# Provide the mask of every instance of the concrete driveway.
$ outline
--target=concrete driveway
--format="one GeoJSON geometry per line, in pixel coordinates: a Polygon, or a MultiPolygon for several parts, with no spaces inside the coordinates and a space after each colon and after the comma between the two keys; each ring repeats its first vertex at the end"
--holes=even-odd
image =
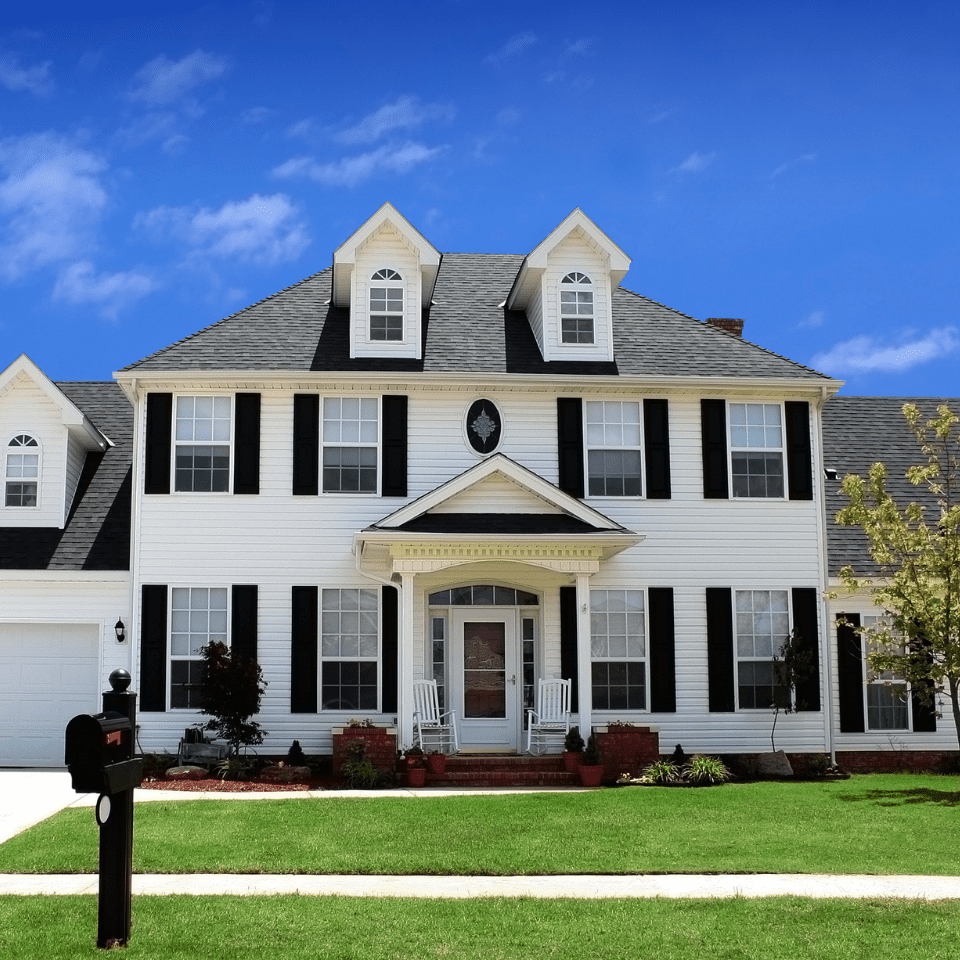
{"type": "Polygon", "coordinates": [[[0,768],[0,843],[4,842],[17,834],[69,806],[93,806],[97,799],[93,794],[79,795],[73,791],[69,773],[64,769],[40,769],[0,768]]]}

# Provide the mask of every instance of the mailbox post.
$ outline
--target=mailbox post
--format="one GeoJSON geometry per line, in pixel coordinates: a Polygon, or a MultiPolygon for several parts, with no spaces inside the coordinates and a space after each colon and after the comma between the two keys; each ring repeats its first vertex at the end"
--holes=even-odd
{"type": "Polygon", "coordinates": [[[83,714],[73,718],[67,725],[65,736],[65,760],[72,778],[73,788],[80,793],[98,792],[96,819],[100,828],[98,924],[97,947],[104,948],[127,944],[130,936],[132,887],[133,789],[142,782],[142,760],[134,757],[136,725],[136,695],[128,690],[131,679],[127,670],[115,670],[109,677],[112,690],[103,694],[103,712],[95,715],[83,714]]]}

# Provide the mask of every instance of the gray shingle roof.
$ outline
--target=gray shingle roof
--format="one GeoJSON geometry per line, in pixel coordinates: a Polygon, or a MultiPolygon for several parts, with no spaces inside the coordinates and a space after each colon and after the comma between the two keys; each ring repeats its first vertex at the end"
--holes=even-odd
{"type": "Polygon", "coordinates": [[[834,521],[836,515],[849,501],[840,493],[840,482],[845,475],[855,473],[865,477],[873,463],[881,461],[886,465],[888,476],[887,488],[902,509],[908,502],[915,501],[937,510],[936,502],[924,487],[915,487],[904,477],[908,468],[926,461],[902,413],[903,404],[916,403],[925,421],[935,416],[938,405],[945,403],[955,412],[960,413],[960,398],[858,397],[835,396],[826,403],[823,414],[824,467],[837,471],[838,480],[825,482],[829,571],[835,577],[843,566],[850,565],[861,576],[875,575],[879,570],[870,557],[866,538],[857,527],[838,526],[834,521]]]}
{"type": "Polygon", "coordinates": [[[824,381],[829,377],[622,288],[613,295],[615,363],[544,362],[524,313],[502,308],[524,258],[520,255],[443,254],[432,305],[425,315],[423,360],[349,358],[349,311],[331,306],[331,269],[324,270],[124,369],[132,372],[194,370],[370,371],[555,375],[710,376],[787,378],[824,381]]]}
{"type": "Polygon", "coordinates": [[[55,384],[114,444],[105,453],[88,453],[65,529],[9,527],[0,528],[0,569],[51,570],[129,570],[133,410],[118,384],[111,382],[64,382],[55,384]]]}

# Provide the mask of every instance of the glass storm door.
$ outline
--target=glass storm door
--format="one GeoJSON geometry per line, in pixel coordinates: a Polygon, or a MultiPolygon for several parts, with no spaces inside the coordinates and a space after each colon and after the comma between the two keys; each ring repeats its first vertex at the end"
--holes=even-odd
{"type": "Polygon", "coordinates": [[[456,612],[454,616],[453,652],[454,695],[460,728],[461,748],[512,751],[518,749],[520,712],[519,703],[522,688],[518,657],[516,612],[504,610],[486,610],[474,608],[456,612]]]}

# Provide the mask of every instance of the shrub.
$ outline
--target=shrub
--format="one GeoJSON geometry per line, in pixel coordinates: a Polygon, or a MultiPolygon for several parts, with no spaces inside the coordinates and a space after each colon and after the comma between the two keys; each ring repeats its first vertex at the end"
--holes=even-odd
{"type": "Polygon", "coordinates": [[[682,770],[682,776],[685,781],[695,785],[708,785],[725,783],[731,778],[731,774],[727,767],[717,758],[706,756],[694,756],[682,770]]]}
{"type": "Polygon", "coordinates": [[[202,648],[203,666],[199,688],[202,714],[212,717],[203,726],[229,743],[232,753],[237,754],[241,746],[261,744],[266,732],[258,722],[249,719],[259,711],[267,683],[263,678],[261,668],[255,660],[234,654],[226,645],[218,641],[213,641],[202,648]]]}
{"type": "Polygon", "coordinates": [[[582,752],[585,746],[584,741],[579,731],[579,727],[572,727],[566,734],[564,742],[564,749],[568,752],[582,752]]]}
{"type": "Polygon", "coordinates": [[[253,777],[260,763],[256,758],[244,757],[235,754],[219,762],[214,769],[221,780],[232,781],[248,780],[253,777]]]}
{"type": "Polygon", "coordinates": [[[294,740],[292,745],[287,754],[287,762],[293,765],[297,765],[302,766],[307,765],[307,758],[301,747],[299,740],[294,740]]]}
{"type": "Polygon", "coordinates": [[[346,744],[345,751],[347,756],[341,768],[341,774],[346,784],[349,789],[372,789],[385,786],[389,783],[384,774],[378,771],[366,754],[365,745],[359,741],[354,741],[346,744]]]}
{"type": "Polygon", "coordinates": [[[591,733],[588,739],[581,763],[586,766],[595,766],[603,763],[601,752],[598,744],[595,735],[591,733]]]}
{"type": "Polygon", "coordinates": [[[642,783],[666,786],[676,785],[683,782],[683,776],[681,770],[668,760],[658,760],[644,768],[638,781],[642,783]]]}

